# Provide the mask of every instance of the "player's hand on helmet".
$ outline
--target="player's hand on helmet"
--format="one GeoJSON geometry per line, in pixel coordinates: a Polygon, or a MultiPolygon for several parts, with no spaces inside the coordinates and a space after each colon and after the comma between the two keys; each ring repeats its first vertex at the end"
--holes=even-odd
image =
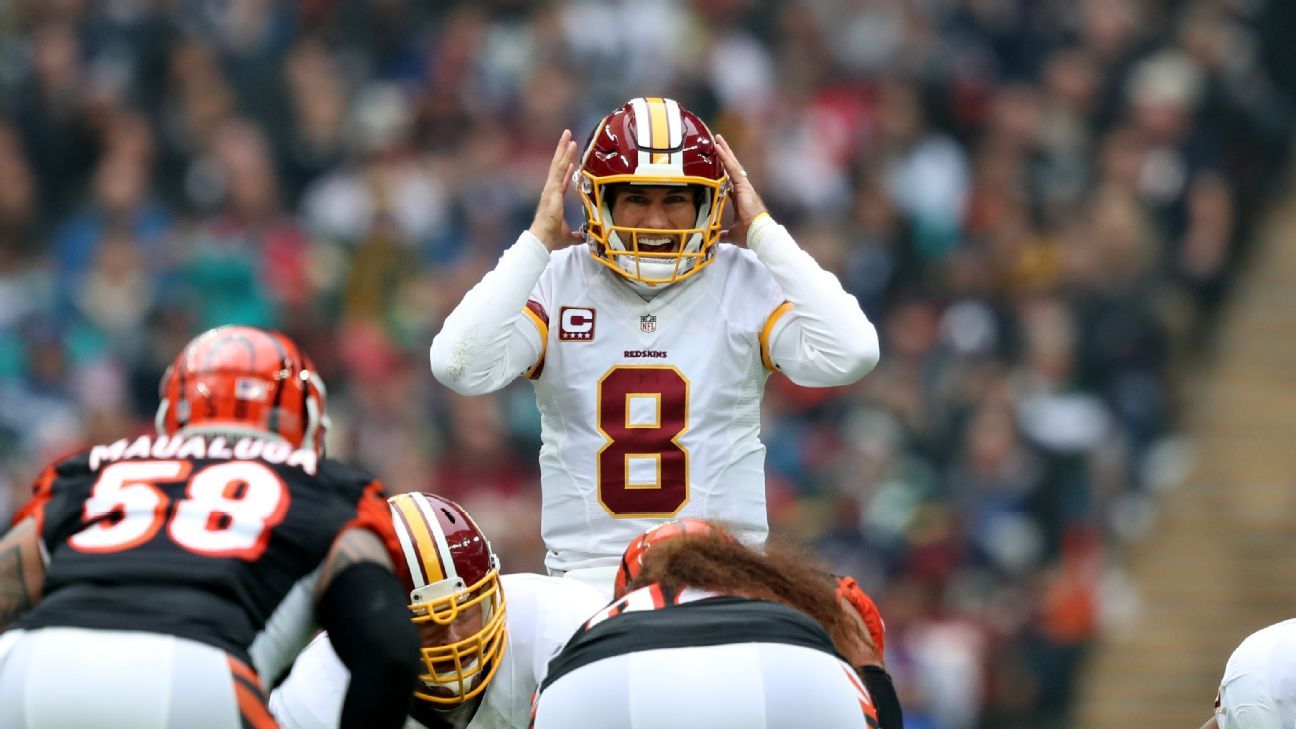
{"type": "Polygon", "coordinates": [[[729,230],[728,242],[742,244],[746,242],[748,228],[756,217],[768,211],[754,187],[745,169],[738,160],[726,139],[717,133],[715,137],[715,146],[731,182],[730,196],[733,202],[734,221],[729,230]]]}
{"type": "Polygon", "coordinates": [[[570,130],[564,130],[554,153],[539,200],[533,222],[529,230],[550,252],[581,240],[581,236],[569,227],[564,217],[564,196],[572,178],[577,152],[577,145],[570,130]]]}
{"type": "Polygon", "coordinates": [[[865,630],[866,648],[874,654],[869,662],[881,664],[885,646],[885,625],[876,604],[863,590],[854,579],[848,576],[836,576],[837,595],[848,615],[860,622],[865,630]]]}

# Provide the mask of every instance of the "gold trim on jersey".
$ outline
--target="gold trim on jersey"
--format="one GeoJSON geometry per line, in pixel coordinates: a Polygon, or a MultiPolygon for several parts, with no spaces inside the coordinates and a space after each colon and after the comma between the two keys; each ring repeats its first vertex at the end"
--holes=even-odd
{"type": "Polygon", "coordinates": [[[548,324],[528,306],[523,306],[522,311],[532,322],[536,327],[540,336],[541,342],[541,352],[531,367],[526,371],[525,376],[529,379],[534,379],[535,375],[543,366],[547,352],[548,332],[548,324]]]}
{"type": "MultiPolygon", "coordinates": [[[[668,114],[667,107],[664,99],[660,97],[647,97],[645,100],[650,120],[650,145],[653,150],[671,148],[670,140],[668,114]]],[[[653,164],[669,164],[670,154],[653,151],[650,159],[653,164]]]]}
{"type": "Polygon", "coordinates": [[[776,322],[792,308],[791,302],[784,301],[768,316],[760,334],[759,341],[761,359],[765,367],[771,372],[778,369],[771,359],[769,351],[769,338],[776,322]]]}

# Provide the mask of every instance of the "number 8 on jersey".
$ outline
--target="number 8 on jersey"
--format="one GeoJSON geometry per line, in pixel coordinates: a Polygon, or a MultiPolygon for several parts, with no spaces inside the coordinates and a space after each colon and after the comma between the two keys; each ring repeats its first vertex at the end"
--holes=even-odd
{"type": "Polygon", "coordinates": [[[598,382],[598,429],[607,441],[597,454],[597,489],[600,503],[613,517],[672,517],[689,501],[688,472],[688,452],[678,441],[688,428],[689,381],[674,367],[619,365],[611,368],[598,382]]]}

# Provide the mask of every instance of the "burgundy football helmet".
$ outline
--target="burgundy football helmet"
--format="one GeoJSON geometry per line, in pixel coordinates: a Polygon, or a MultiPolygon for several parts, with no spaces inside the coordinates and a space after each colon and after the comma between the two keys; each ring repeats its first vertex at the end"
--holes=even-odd
{"type": "Polygon", "coordinates": [[[500,666],[506,638],[506,606],[499,580],[499,562],[485,536],[464,509],[454,502],[431,493],[413,492],[393,496],[389,500],[394,526],[409,570],[412,621],[434,633],[439,629],[452,637],[431,645],[426,638],[421,649],[426,672],[420,676],[423,685],[414,693],[417,698],[445,707],[464,703],[484,691],[500,666]],[[449,628],[462,620],[472,625],[470,634],[460,639],[449,628]]]}
{"type": "Polygon", "coordinates": [[[670,98],[649,97],[632,99],[602,119],[588,141],[574,181],[584,206],[585,221],[583,229],[593,257],[640,287],[653,288],[679,281],[698,272],[712,260],[721,230],[722,215],[731,184],[717,152],[711,132],[697,116],[670,98]],[[618,225],[611,215],[610,186],[621,184],[656,186],[686,186],[695,191],[697,217],[692,228],[661,230],[618,225]],[[662,251],[641,250],[640,236],[659,238],[666,236],[674,241],[673,249],[662,251]]]}

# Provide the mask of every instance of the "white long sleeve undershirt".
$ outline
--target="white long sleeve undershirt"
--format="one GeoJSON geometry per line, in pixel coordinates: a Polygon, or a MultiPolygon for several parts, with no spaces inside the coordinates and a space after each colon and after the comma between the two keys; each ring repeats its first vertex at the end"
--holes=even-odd
{"type": "Polygon", "coordinates": [[[528,231],[524,231],[514,245],[505,251],[496,267],[469,291],[460,303],[447,317],[440,332],[434,338],[430,351],[432,372],[439,381],[456,392],[467,395],[481,394],[498,390],[529,369],[543,350],[543,343],[534,324],[521,313],[550,258],[550,253],[538,239],[528,231]]]}
{"type": "MultiPolygon", "coordinates": [[[[748,230],[748,245],[779,285],[791,307],[774,325],[769,341],[769,357],[778,369],[799,385],[834,386],[849,384],[870,371],[880,358],[877,333],[852,296],[846,292],[833,274],[822,269],[795,241],[785,228],[763,215],[748,230]]],[[[469,395],[496,391],[530,369],[541,355],[544,346],[536,326],[521,312],[550,259],[549,251],[527,230],[502,256],[497,266],[469,291],[446,319],[430,348],[431,367],[438,381],[459,393],[469,395]]]]}
{"type": "Polygon", "coordinates": [[[767,215],[757,219],[748,230],[748,245],[779,285],[792,308],[775,326],[769,341],[769,358],[781,372],[800,385],[822,387],[844,385],[858,380],[877,364],[880,354],[878,335],[854,297],[844,290],[835,275],[821,268],[809,253],[801,249],[786,229],[767,215]]]}

